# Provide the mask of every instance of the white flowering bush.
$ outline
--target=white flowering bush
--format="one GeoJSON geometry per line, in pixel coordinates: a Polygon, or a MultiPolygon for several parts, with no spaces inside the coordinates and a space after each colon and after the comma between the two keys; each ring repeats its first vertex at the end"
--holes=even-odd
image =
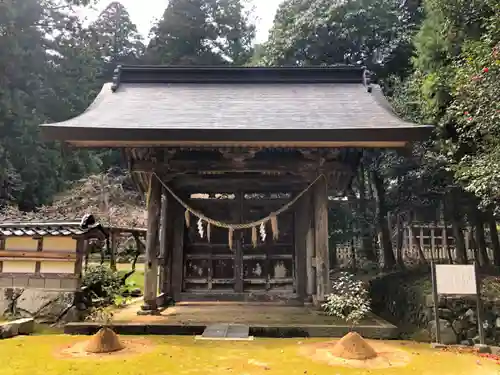
{"type": "Polygon", "coordinates": [[[356,280],[353,274],[342,272],[338,276],[332,283],[332,293],[326,297],[326,302],[322,306],[325,311],[328,315],[337,317],[347,322],[353,328],[363,318],[370,312],[370,301],[369,294],[362,281],[356,280]]]}

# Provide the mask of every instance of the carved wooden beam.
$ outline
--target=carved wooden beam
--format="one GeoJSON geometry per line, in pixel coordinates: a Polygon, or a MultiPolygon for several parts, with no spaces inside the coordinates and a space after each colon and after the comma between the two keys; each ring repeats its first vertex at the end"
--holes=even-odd
{"type": "Polygon", "coordinates": [[[271,161],[259,160],[251,160],[239,159],[237,168],[232,160],[223,160],[219,161],[211,160],[172,160],[162,163],[140,160],[131,160],[130,166],[131,172],[149,172],[155,170],[160,173],[165,172],[200,173],[199,174],[237,172],[260,172],[272,174],[273,173],[313,173],[321,167],[324,171],[339,171],[345,173],[353,173],[351,167],[347,164],[335,161],[318,161],[275,160],[271,161]]]}

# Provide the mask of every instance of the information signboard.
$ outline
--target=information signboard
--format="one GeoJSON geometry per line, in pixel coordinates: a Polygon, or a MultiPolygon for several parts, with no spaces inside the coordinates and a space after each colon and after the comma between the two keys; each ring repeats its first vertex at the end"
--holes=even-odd
{"type": "Polygon", "coordinates": [[[477,306],[477,315],[478,331],[481,345],[485,344],[484,335],[484,329],[482,319],[482,303],[480,293],[480,286],[477,274],[477,264],[467,265],[452,265],[448,264],[444,265],[431,262],[431,272],[433,291],[434,313],[436,328],[435,334],[437,343],[441,344],[439,305],[439,295],[471,295],[476,296],[477,306]]]}
{"type": "Polygon", "coordinates": [[[474,265],[445,265],[435,264],[437,294],[443,295],[476,295],[477,291],[475,267],[474,265]]]}

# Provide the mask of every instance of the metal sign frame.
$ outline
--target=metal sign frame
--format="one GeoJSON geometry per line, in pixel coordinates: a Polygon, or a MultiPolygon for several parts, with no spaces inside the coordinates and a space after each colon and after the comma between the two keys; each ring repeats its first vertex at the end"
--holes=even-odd
{"type": "MultiPolygon", "coordinates": [[[[484,329],[483,325],[482,312],[482,303],[480,289],[481,291],[481,286],[479,277],[478,266],[476,262],[473,263],[476,288],[475,294],[477,305],[477,320],[479,337],[481,346],[485,344],[484,329]]],[[[440,319],[439,314],[439,296],[437,288],[436,267],[436,263],[433,261],[431,261],[431,269],[432,289],[434,308],[434,312],[436,328],[436,342],[441,345],[440,319]]],[[[452,294],[455,295],[473,295],[471,294],[452,294]]],[[[450,294],[441,294],[444,295],[452,295],[450,294]]]]}

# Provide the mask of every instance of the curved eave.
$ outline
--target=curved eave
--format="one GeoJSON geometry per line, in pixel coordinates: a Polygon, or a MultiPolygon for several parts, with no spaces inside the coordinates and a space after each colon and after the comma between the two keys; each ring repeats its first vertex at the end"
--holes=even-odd
{"type": "Polygon", "coordinates": [[[403,147],[410,142],[427,140],[430,136],[434,127],[405,122],[396,116],[376,85],[369,94],[361,84],[317,84],[233,85],[153,84],[123,84],[116,92],[112,92],[110,84],[106,84],[90,107],[81,115],[63,122],[41,125],[42,137],[47,140],[63,141],[78,147],[164,147],[168,146],[213,147],[233,146],[248,147],[359,147],[394,148],[403,147]]]}

